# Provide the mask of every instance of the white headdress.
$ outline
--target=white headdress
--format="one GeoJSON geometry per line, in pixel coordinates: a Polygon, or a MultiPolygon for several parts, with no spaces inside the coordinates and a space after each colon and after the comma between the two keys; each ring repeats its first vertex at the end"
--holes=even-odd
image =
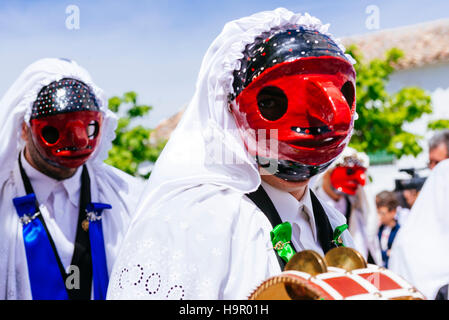
{"type": "Polygon", "coordinates": [[[362,152],[358,152],[358,151],[350,147],[346,147],[344,150],[334,162],[331,166],[331,168],[334,167],[345,164],[345,161],[349,161],[354,160],[360,163],[363,167],[368,168],[369,166],[369,158],[366,153],[362,152]]]}
{"type": "Polygon", "coordinates": [[[344,53],[344,47],[327,32],[329,25],[323,25],[320,20],[307,14],[295,14],[283,8],[279,8],[273,11],[266,11],[227,23],[221,33],[210,46],[203,60],[199,74],[195,93],[181,120],[156,164],[150,180],[149,190],[155,189],[162,190],[166,187],[170,191],[177,186],[187,187],[207,183],[223,186],[246,193],[256,190],[260,183],[260,177],[256,162],[247,152],[239,135],[234,119],[228,109],[228,95],[233,92],[233,71],[239,69],[245,47],[263,33],[275,28],[280,28],[287,25],[297,25],[309,29],[316,30],[331,37],[340,47],[344,53]]]}

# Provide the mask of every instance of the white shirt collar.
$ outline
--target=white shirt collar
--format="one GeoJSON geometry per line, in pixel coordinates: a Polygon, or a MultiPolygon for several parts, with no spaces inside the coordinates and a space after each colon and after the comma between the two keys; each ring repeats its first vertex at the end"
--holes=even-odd
{"type": "Polygon", "coordinates": [[[70,201],[74,206],[79,206],[79,197],[81,186],[81,171],[79,167],[72,177],[59,181],[48,176],[31,166],[22,151],[21,161],[24,169],[29,178],[39,203],[42,204],[46,203],[51,193],[55,191],[59,187],[64,188],[68,195],[70,201]]]}
{"type": "Polygon", "coordinates": [[[309,188],[307,185],[306,188],[305,193],[302,199],[298,201],[294,196],[287,192],[278,189],[274,187],[263,181],[262,180],[262,185],[264,189],[270,198],[278,212],[280,217],[283,222],[288,221],[293,224],[297,222],[302,209],[304,208],[304,211],[308,217],[309,222],[315,241],[317,238],[317,234],[314,216],[313,211],[313,207],[309,188]]]}

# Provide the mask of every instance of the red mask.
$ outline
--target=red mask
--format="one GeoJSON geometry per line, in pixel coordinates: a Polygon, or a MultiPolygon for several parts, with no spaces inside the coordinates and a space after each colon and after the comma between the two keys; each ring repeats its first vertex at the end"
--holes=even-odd
{"type": "Polygon", "coordinates": [[[100,138],[103,116],[100,110],[95,96],[88,86],[80,81],[73,79],[62,79],[42,88],[33,106],[30,121],[33,141],[37,149],[43,158],[52,165],[70,168],[76,168],[84,164],[95,150],[100,138]]]}
{"type": "MultiPolygon", "coordinates": [[[[315,174],[323,171],[342,152],[349,140],[353,127],[355,108],[355,72],[352,65],[330,39],[320,33],[302,30],[288,30],[265,40],[255,49],[251,48],[255,55],[247,58],[240,72],[235,73],[234,89],[238,95],[231,103],[232,112],[243,137],[246,146],[251,155],[266,158],[272,158],[275,152],[280,164],[284,164],[300,173],[304,180],[315,174]],[[259,141],[273,139],[277,140],[277,150],[270,150],[270,144],[259,141]],[[316,42],[318,47],[312,47],[308,44],[316,42]],[[278,137],[272,137],[271,132],[276,132],[278,137]],[[273,42],[272,47],[266,47],[273,42]],[[296,53],[293,57],[288,55],[296,53]]],[[[299,180],[287,172],[282,176],[286,180],[299,180]]]]}
{"type": "Polygon", "coordinates": [[[338,191],[350,195],[355,195],[359,186],[364,186],[366,182],[366,168],[358,166],[337,166],[332,172],[330,176],[331,183],[334,188],[338,191]]]}
{"type": "Polygon", "coordinates": [[[100,138],[103,117],[101,112],[95,111],[78,111],[53,115],[38,119],[31,120],[32,137],[39,153],[49,162],[54,165],[71,168],[76,168],[84,164],[95,150],[100,138]]]}
{"type": "MultiPolygon", "coordinates": [[[[249,85],[236,99],[237,108],[233,108],[235,117],[242,130],[267,130],[267,137],[270,138],[270,129],[277,129],[279,159],[288,160],[310,165],[314,165],[326,163],[338,156],[343,150],[346,144],[345,140],[353,127],[354,100],[351,94],[350,106],[340,89],[345,85],[353,87],[354,77],[351,65],[341,59],[333,57],[313,57],[280,64],[272,68],[249,85]]],[[[257,144],[248,144],[250,152],[255,155],[257,150],[250,149],[257,144]]],[[[267,154],[261,156],[268,157],[269,152],[267,147],[267,154]]]]}

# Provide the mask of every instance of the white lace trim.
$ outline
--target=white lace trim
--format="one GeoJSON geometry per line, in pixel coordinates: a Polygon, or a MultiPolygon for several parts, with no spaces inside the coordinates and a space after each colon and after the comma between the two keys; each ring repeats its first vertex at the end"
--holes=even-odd
{"type": "Polygon", "coordinates": [[[207,298],[216,294],[212,287],[212,280],[204,276],[198,277],[199,270],[196,263],[190,263],[186,264],[187,259],[182,251],[169,248],[162,243],[152,238],[147,238],[147,240],[138,243],[135,247],[124,247],[120,256],[119,264],[115,266],[110,281],[110,285],[108,291],[108,299],[132,299],[171,300],[196,299],[207,298]],[[148,252],[152,253],[148,259],[141,259],[140,257],[148,256],[148,252]]]}

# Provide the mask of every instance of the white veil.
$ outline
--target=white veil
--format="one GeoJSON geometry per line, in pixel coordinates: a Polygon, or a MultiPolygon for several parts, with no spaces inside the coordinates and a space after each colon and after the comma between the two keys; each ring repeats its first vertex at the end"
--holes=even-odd
{"type": "MultiPolygon", "coordinates": [[[[343,46],[327,32],[329,25],[323,25],[320,20],[307,14],[295,14],[283,8],[279,8],[273,11],[262,12],[227,23],[221,33],[210,46],[206,53],[201,66],[194,95],[181,120],[159,158],[153,170],[144,201],[140,207],[145,207],[160,198],[156,194],[164,194],[176,188],[186,188],[200,184],[209,183],[222,186],[245,193],[255,191],[260,184],[260,177],[255,159],[247,153],[242,140],[238,134],[234,119],[228,109],[228,94],[233,93],[233,72],[238,69],[246,45],[252,43],[256,37],[273,28],[288,25],[295,25],[318,31],[329,36],[345,51],[343,46]]],[[[141,213],[147,212],[141,209],[141,213]]]]}

